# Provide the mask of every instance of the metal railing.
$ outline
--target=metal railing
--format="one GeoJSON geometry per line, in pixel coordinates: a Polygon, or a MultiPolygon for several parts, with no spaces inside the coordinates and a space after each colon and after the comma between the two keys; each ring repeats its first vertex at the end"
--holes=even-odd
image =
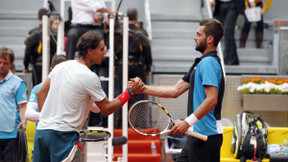
{"type": "MultiPolygon", "coordinates": [[[[218,45],[218,49],[220,60],[221,58],[221,64],[223,68],[223,74],[225,78],[226,76],[225,67],[223,53],[222,49],[221,40],[218,45]]],[[[212,10],[209,3],[211,1],[209,0],[205,0],[208,13],[209,18],[213,18],[212,10]]]]}
{"type": "Polygon", "coordinates": [[[148,37],[151,41],[153,37],[152,36],[152,26],[151,19],[150,6],[150,2],[149,0],[145,0],[145,5],[144,3],[145,10],[145,14],[147,25],[146,29],[148,34],[148,37]]]}

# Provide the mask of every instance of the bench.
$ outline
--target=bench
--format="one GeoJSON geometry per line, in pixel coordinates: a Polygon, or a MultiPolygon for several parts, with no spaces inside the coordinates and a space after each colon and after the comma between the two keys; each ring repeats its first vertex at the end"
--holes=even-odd
{"type": "MultiPolygon", "coordinates": [[[[221,149],[220,161],[223,162],[240,162],[240,159],[235,159],[235,157],[232,153],[231,150],[232,146],[231,143],[233,131],[233,127],[223,127],[223,132],[224,130],[223,137],[223,143],[221,149]]],[[[269,127],[268,130],[268,145],[271,144],[278,144],[282,145],[285,138],[288,139],[288,127],[269,127]]],[[[270,162],[270,159],[266,158],[265,158],[261,161],[264,162],[270,162]]],[[[247,162],[251,162],[251,160],[247,160],[247,162]]]]}

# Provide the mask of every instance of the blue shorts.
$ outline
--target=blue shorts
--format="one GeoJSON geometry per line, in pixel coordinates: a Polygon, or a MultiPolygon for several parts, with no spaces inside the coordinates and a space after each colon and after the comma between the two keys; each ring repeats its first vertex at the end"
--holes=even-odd
{"type": "Polygon", "coordinates": [[[64,132],[66,131],[46,130],[37,130],[35,136],[34,141],[34,145],[33,162],[60,162],[67,157],[75,144],[77,144],[78,140],[79,140],[79,136],[78,132],[74,131],[64,132]]]}

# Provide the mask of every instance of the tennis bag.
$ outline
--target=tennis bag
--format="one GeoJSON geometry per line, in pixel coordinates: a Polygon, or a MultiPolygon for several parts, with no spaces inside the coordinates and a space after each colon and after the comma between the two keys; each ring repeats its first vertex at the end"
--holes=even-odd
{"type": "Polygon", "coordinates": [[[250,112],[246,111],[245,112],[238,114],[237,115],[235,120],[233,129],[232,146],[232,152],[237,159],[242,159],[239,161],[246,161],[246,159],[252,159],[254,156],[254,146],[256,142],[256,156],[259,162],[263,159],[266,154],[267,146],[267,138],[268,132],[267,127],[261,117],[250,112]]]}

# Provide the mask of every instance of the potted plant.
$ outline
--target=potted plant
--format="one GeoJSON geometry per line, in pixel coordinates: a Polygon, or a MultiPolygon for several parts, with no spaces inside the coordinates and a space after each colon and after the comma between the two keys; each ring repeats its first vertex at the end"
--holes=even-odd
{"type": "Polygon", "coordinates": [[[243,101],[243,108],[244,110],[255,111],[288,111],[288,79],[282,78],[284,79],[273,78],[272,80],[271,78],[265,79],[257,77],[255,78],[243,78],[242,80],[242,84],[236,89],[241,92],[243,101]]]}

